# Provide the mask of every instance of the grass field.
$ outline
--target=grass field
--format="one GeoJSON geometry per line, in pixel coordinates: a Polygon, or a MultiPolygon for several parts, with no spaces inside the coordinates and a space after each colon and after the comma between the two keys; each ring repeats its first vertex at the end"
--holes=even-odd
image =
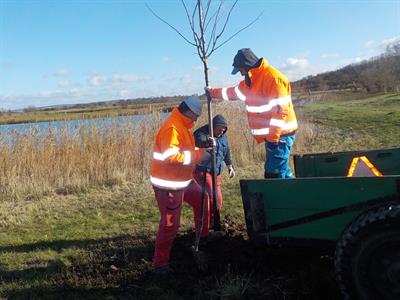
{"type": "MultiPolygon", "coordinates": [[[[191,210],[185,205],[183,212],[181,230],[173,249],[172,263],[177,272],[177,281],[169,286],[154,281],[147,273],[151,266],[154,238],[159,216],[152,189],[146,179],[153,132],[145,129],[150,126],[156,128],[159,124],[159,118],[125,131],[112,131],[104,136],[86,133],[77,140],[85,141],[83,149],[66,137],[61,149],[48,136],[20,137],[20,144],[15,153],[3,143],[0,147],[0,187],[2,191],[0,203],[0,298],[21,299],[61,299],[185,299],[189,297],[199,299],[339,299],[333,276],[331,258],[310,252],[258,248],[249,244],[246,236],[238,181],[242,178],[262,178],[263,147],[255,145],[246,132],[246,118],[238,113],[238,109],[222,104],[216,107],[216,112],[223,112],[230,123],[229,134],[234,159],[237,166],[237,177],[231,180],[223,176],[224,209],[221,216],[228,226],[228,235],[223,242],[211,248],[213,265],[209,274],[196,273],[190,249],[193,238],[191,210]]],[[[347,101],[328,101],[308,104],[297,109],[301,125],[293,154],[301,153],[400,147],[400,95],[384,95],[366,99],[347,101]]],[[[198,125],[206,121],[204,115],[198,125]]]]}
{"type": "MultiPolygon", "coordinates": [[[[360,144],[369,147],[394,147],[399,146],[400,138],[400,95],[388,94],[390,95],[382,95],[370,98],[357,100],[334,102],[314,103],[302,110],[304,118],[316,124],[339,130],[344,134],[361,136],[366,140],[366,144],[360,144]]],[[[360,147],[356,143],[355,147],[360,147]]]]}
{"type": "Polygon", "coordinates": [[[37,110],[32,110],[25,112],[0,112],[0,125],[7,124],[29,123],[40,122],[61,121],[83,119],[100,118],[146,114],[150,112],[157,111],[171,107],[177,104],[176,100],[171,102],[150,104],[132,104],[123,106],[115,104],[115,106],[111,105],[98,105],[88,104],[87,106],[76,108],[55,109],[37,110]]]}

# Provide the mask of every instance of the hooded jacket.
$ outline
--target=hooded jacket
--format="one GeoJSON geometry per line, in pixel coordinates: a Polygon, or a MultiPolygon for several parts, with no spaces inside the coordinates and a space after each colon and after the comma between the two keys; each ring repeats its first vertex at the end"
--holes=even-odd
{"type": "Polygon", "coordinates": [[[268,64],[266,58],[261,58],[254,67],[249,69],[244,81],[240,82],[238,86],[226,88],[213,88],[209,90],[212,97],[227,100],[241,100],[245,102],[248,117],[248,121],[251,132],[258,143],[267,142],[278,142],[281,135],[293,134],[297,128],[297,121],[291,98],[291,88],[289,80],[280,72],[268,64]]]}
{"type": "MultiPolygon", "coordinates": [[[[216,149],[215,153],[216,157],[216,174],[218,175],[222,173],[224,169],[224,161],[226,165],[232,165],[229,145],[228,140],[226,133],[228,128],[227,123],[225,119],[222,115],[216,115],[213,119],[213,126],[221,125],[227,128],[222,135],[216,138],[216,149]]],[[[197,129],[194,133],[196,146],[202,148],[207,147],[208,136],[210,136],[209,131],[209,125],[205,125],[197,129]]],[[[201,161],[198,165],[197,169],[202,170],[206,169],[212,172],[212,165],[211,156],[205,160],[201,161]]]]}
{"type": "Polygon", "coordinates": [[[172,112],[162,125],[157,133],[153,150],[153,158],[151,163],[150,180],[153,186],[161,189],[172,190],[180,190],[186,188],[190,183],[193,177],[193,173],[196,163],[200,162],[203,154],[203,149],[196,148],[193,133],[189,130],[193,125],[193,121],[189,118],[185,116],[175,107],[172,112]]]}

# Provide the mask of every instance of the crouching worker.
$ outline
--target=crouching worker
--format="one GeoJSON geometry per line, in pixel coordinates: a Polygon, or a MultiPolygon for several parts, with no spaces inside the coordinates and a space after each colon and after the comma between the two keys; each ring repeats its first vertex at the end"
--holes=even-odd
{"type": "MultiPolygon", "coordinates": [[[[234,178],[235,174],[231,158],[229,145],[227,136],[226,134],[228,127],[226,120],[222,115],[216,115],[213,119],[213,129],[215,144],[216,170],[216,190],[218,201],[218,209],[221,210],[223,201],[221,189],[221,174],[224,169],[224,164],[227,166],[230,178],[234,178]]],[[[219,237],[221,233],[213,232],[209,233],[209,229],[213,223],[213,203],[212,172],[212,158],[210,154],[203,156],[203,160],[197,164],[194,177],[198,184],[201,185],[206,175],[206,189],[209,196],[209,201],[206,201],[204,223],[204,228],[202,236],[203,241],[208,235],[208,240],[212,240],[219,237]]],[[[213,140],[210,140],[209,125],[205,125],[194,131],[196,146],[202,148],[212,147],[213,140]]]]}
{"type": "Polygon", "coordinates": [[[190,130],[201,114],[202,110],[202,104],[199,97],[195,95],[184,100],[178,107],[173,109],[171,113],[163,123],[156,136],[151,165],[150,180],[154,190],[160,213],[160,221],[155,243],[155,250],[153,262],[154,270],[154,274],[164,276],[168,276],[173,275],[173,270],[169,267],[170,254],[174,239],[178,231],[180,224],[180,220],[181,208],[184,201],[191,205],[194,211],[194,217],[196,232],[199,229],[202,192],[200,187],[197,182],[193,180],[193,175],[196,164],[200,162],[205,151],[196,147],[193,134],[190,130]]]}

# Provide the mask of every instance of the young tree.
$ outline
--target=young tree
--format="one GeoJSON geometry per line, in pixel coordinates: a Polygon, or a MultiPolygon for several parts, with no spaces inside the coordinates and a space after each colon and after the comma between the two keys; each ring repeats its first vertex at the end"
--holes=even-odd
{"type": "MultiPolygon", "coordinates": [[[[213,9],[212,0],[203,1],[197,0],[192,11],[190,12],[184,0],[181,0],[192,35],[191,39],[187,37],[174,26],[160,16],[147,5],[147,7],[155,17],[167,25],[173,30],[186,42],[196,48],[198,56],[203,64],[205,82],[205,86],[209,87],[208,64],[208,60],[213,53],[224,45],[241,32],[258,20],[262,13],[262,11],[258,16],[245,26],[235,32],[225,39],[222,38],[231,17],[231,13],[239,0],[235,0],[229,9],[227,14],[224,19],[222,15],[223,4],[222,0],[213,9]]],[[[213,174],[212,178],[213,188],[213,201],[215,214],[214,219],[214,230],[220,231],[220,223],[217,202],[215,166],[215,149],[212,150],[212,160],[213,174]]],[[[213,138],[212,113],[211,98],[207,95],[208,120],[210,136],[213,138]]]]}

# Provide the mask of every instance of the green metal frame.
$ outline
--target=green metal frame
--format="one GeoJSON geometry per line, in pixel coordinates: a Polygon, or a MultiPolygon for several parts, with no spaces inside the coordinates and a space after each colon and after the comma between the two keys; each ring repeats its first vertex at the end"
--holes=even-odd
{"type": "Polygon", "coordinates": [[[371,163],[384,175],[400,175],[400,148],[395,148],[393,149],[387,149],[363,151],[352,151],[348,152],[326,153],[300,155],[294,155],[295,174],[297,178],[310,177],[321,177],[346,176],[353,158],[359,156],[366,156],[371,163]]]}
{"type": "Polygon", "coordinates": [[[319,240],[334,241],[338,240],[345,228],[359,215],[373,207],[395,203],[400,205],[400,176],[385,176],[381,177],[350,177],[309,178],[287,179],[247,180],[241,180],[240,183],[248,233],[251,239],[271,243],[285,239],[319,240]]]}

